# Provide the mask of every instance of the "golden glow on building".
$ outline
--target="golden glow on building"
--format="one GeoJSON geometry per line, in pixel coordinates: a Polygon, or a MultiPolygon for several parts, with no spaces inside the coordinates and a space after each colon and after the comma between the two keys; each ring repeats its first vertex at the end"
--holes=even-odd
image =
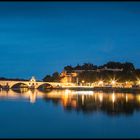
{"type": "Polygon", "coordinates": [[[75,76],[76,78],[78,74],[74,72],[72,73],[68,73],[65,71],[63,71],[60,75],[61,80],[59,81],[62,83],[69,83],[76,82],[75,76]]]}
{"type": "Polygon", "coordinates": [[[127,88],[131,88],[133,84],[131,81],[127,81],[124,83],[124,87],[127,88]]]}
{"type": "Polygon", "coordinates": [[[101,79],[98,83],[98,86],[103,86],[103,82],[104,83],[101,79]]]}
{"type": "Polygon", "coordinates": [[[138,79],[136,83],[139,85],[140,85],[140,79],[138,79]]]}
{"type": "Polygon", "coordinates": [[[115,80],[112,80],[111,83],[113,86],[117,83],[116,82],[115,80]]]}

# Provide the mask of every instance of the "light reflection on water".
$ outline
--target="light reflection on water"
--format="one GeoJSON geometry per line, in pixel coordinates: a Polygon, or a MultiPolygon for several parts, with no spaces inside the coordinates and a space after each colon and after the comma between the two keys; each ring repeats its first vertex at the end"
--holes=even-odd
{"type": "Polygon", "coordinates": [[[88,91],[62,90],[50,90],[43,92],[38,90],[34,90],[34,91],[22,89],[18,91],[9,90],[11,91],[0,91],[0,138],[105,138],[119,138],[123,137],[126,138],[130,138],[140,137],[140,94],[124,93],[118,93],[112,92],[108,93],[101,91],[88,91]]]}
{"type": "Polygon", "coordinates": [[[89,114],[95,112],[102,112],[108,115],[118,115],[120,114],[131,115],[135,112],[133,111],[139,111],[140,109],[140,94],[126,93],[113,93],[115,92],[110,93],[106,93],[102,91],[81,91],[71,90],[65,89],[67,90],[52,90],[45,92],[44,92],[37,90],[32,90],[34,91],[29,90],[25,90],[13,91],[14,90],[7,91],[0,91],[0,100],[5,99],[27,99],[31,102],[29,103],[36,103],[37,99],[40,98],[46,101],[46,102],[51,101],[56,105],[58,105],[62,106],[65,110],[66,111],[75,111],[79,112],[80,111],[84,113],[85,114],[89,114]]]}

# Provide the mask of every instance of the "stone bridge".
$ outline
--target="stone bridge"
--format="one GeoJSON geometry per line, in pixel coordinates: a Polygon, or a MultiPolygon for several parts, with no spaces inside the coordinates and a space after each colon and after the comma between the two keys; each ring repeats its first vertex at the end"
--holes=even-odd
{"type": "Polygon", "coordinates": [[[68,86],[73,86],[73,83],[65,83],[51,82],[46,82],[36,81],[34,77],[32,77],[32,79],[28,81],[16,81],[12,80],[14,81],[10,80],[9,81],[7,80],[0,80],[0,85],[1,87],[5,87],[8,86],[6,87],[11,88],[18,84],[20,84],[24,85],[29,88],[33,88],[32,87],[36,89],[40,87],[41,86],[46,85],[53,88],[56,88],[68,86]]]}

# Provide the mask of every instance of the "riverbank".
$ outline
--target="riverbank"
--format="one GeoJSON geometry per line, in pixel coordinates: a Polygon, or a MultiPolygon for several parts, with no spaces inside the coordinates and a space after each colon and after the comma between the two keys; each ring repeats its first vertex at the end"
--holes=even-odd
{"type": "Polygon", "coordinates": [[[112,92],[126,92],[130,93],[128,92],[133,93],[140,93],[140,88],[133,88],[135,87],[131,88],[125,88],[111,87],[62,87],[60,88],[55,88],[53,89],[58,89],[62,90],[60,89],[64,90],[63,89],[78,90],[83,90],[88,91],[86,90],[90,91],[89,90],[97,91],[112,92]]]}
{"type": "MultiPolygon", "coordinates": [[[[53,90],[57,89],[58,90],[63,90],[67,89],[71,90],[75,90],[80,91],[78,90],[87,91],[101,91],[110,93],[111,92],[118,92],[133,93],[140,93],[140,88],[136,87],[130,88],[126,88],[112,87],[84,87],[86,86],[82,87],[83,86],[79,87],[57,87],[53,88],[55,87],[51,88],[41,89],[40,90],[45,92],[46,91],[55,89],[53,90]]],[[[17,90],[21,91],[19,90],[23,91],[26,91],[27,89],[31,90],[35,90],[36,89],[28,88],[15,88],[11,90],[15,90],[19,91],[17,90]]],[[[8,88],[5,88],[1,89],[2,90],[0,91],[5,90],[7,91],[11,89],[8,88]]]]}

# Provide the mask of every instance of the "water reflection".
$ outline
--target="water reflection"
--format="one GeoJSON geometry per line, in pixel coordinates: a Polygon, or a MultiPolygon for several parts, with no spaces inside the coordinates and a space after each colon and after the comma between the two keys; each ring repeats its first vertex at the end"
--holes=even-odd
{"type": "Polygon", "coordinates": [[[91,91],[85,91],[65,90],[54,90],[43,92],[42,92],[38,90],[29,90],[21,89],[23,90],[18,90],[12,91],[14,90],[4,91],[0,91],[0,99],[17,99],[22,98],[27,99],[31,102],[29,103],[35,103],[37,100],[37,98],[43,98],[46,102],[51,101],[52,101],[54,105],[62,105],[65,111],[73,111],[82,112],[87,114],[97,112],[103,112],[107,114],[108,115],[121,115],[119,114],[131,115],[135,112],[133,111],[139,111],[140,109],[140,94],[124,93],[107,93],[100,91],[101,92],[91,91]]]}
{"type": "Polygon", "coordinates": [[[37,90],[32,91],[30,90],[23,91],[25,90],[21,91],[23,90],[8,90],[10,91],[1,90],[0,93],[0,99],[21,99],[19,98],[30,99],[28,100],[32,103],[35,103],[37,96],[40,97],[41,97],[37,90]]]}
{"type": "Polygon", "coordinates": [[[82,111],[84,113],[88,113],[99,112],[103,112],[109,115],[121,115],[119,114],[131,115],[135,112],[133,111],[139,111],[140,109],[140,94],[122,93],[108,93],[91,91],[76,91],[68,90],[59,91],[55,90],[57,91],[52,91],[47,94],[44,98],[47,100],[45,101],[51,100],[56,102],[62,105],[66,111],[70,111],[74,110],[78,112],[82,111]],[[83,92],[83,94],[81,93],[83,92]]]}

